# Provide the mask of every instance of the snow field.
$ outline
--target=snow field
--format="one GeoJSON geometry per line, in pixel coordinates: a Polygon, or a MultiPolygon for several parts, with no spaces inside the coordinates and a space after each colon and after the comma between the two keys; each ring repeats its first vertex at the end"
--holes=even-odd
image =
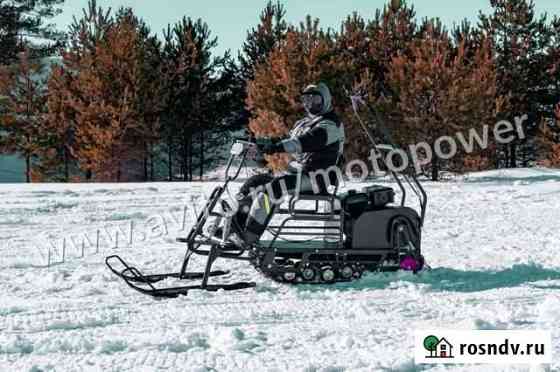
{"type": "MultiPolygon", "coordinates": [[[[328,286],[288,286],[269,281],[246,263],[218,260],[214,268],[231,270],[225,281],[256,281],[258,287],[237,292],[193,292],[188,296],[161,302],[136,293],[108,271],[103,262],[105,256],[117,252],[146,272],[178,271],[184,249],[173,240],[186,234],[170,218],[180,216],[197,195],[208,194],[216,183],[171,184],[67,185],[1,185],[0,195],[0,370],[5,371],[307,371],[521,371],[560,370],[560,266],[558,222],[560,218],[560,173],[543,170],[518,170],[503,172],[487,172],[449,183],[426,183],[429,205],[422,249],[432,270],[417,276],[407,273],[368,275],[358,282],[328,286]],[[414,330],[425,328],[480,329],[547,329],[553,331],[554,363],[550,366],[414,366],[412,348],[414,330]],[[139,231],[130,247],[124,238],[117,250],[104,241],[97,255],[93,246],[87,246],[84,258],[68,243],[66,262],[44,268],[49,236],[60,249],[58,238],[94,232],[105,227],[126,226],[131,219],[139,231]],[[166,218],[167,231],[151,231],[156,215],[166,218]]],[[[201,269],[203,261],[198,258],[192,268],[201,269]]],[[[187,217],[186,229],[193,221],[187,217]]]]}

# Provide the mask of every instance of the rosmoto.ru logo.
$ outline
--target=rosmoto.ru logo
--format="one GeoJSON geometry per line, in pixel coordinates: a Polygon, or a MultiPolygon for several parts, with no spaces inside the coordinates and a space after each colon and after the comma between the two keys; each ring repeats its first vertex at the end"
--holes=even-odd
{"type": "Polygon", "coordinates": [[[494,330],[482,331],[465,331],[431,330],[429,331],[417,331],[415,335],[415,359],[417,363],[424,364],[450,363],[463,364],[471,363],[504,364],[545,364],[551,362],[552,348],[550,331],[498,331],[494,330]]]}

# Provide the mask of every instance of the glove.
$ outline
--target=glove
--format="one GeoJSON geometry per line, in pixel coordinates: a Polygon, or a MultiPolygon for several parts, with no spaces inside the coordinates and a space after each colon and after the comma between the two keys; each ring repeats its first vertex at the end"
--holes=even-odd
{"type": "Polygon", "coordinates": [[[277,153],[284,152],[284,148],[280,140],[276,139],[263,139],[265,140],[260,140],[258,146],[260,151],[264,154],[268,154],[268,155],[277,153]]]}

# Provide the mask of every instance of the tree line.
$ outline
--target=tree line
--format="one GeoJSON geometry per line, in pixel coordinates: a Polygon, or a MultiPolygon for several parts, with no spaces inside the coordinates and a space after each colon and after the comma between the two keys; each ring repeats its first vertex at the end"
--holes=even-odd
{"type": "MultiPolygon", "coordinates": [[[[64,44],[46,70],[44,59],[33,57],[34,43],[22,46],[14,63],[6,65],[2,72],[3,111],[2,122],[2,149],[6,152],[18,152],[26,159],[28,180],[85,181],[146,181],[159,179],[191,181],[196,175],[201,177],[210,164],[220,158],[219,146],[225,142],[226,134],[243,126],[243,87],[239,69],[231,55],[213,56],[211,50],[217,46],[217,40],[203,21],[185,17],[175,24],[169,25],[160,39],[129,7],[114,11],[97,6],[96,0],[91,0],[81,17],[75,17],[67,32],[64,44]]],[[[53,9],[59,2],[50,5],[53,9]]]]}
{"type": "MultiPolygon", "coordinates": [[[[336,109],[346,126],[346,159],[367,158],[370,148],[351,112],[347,90],[364,91],[370,104],[377,106],[400,146],[426,141],[432,148],[438,138],[463,132],[526,115],[525,134],[506,145],[491,140],[487,148],[446,159],[433,158],[424,172],[436,181],[443,170],[457,172],[535,165],[560,166],[560,140],[558,124],[560,117],[560,18],[537,15],[532,0],[490,0],[491,13],[480,13],[476,25],[466,20],[447,29],[437,18],[418,20],[413,6],[402,0],[391,0],[368,19],[354,12],[336,29],[322,27],[319,20],[309,15],[298,25],[287,23],[284,5],[270,1],[261,12],[259,24],[249,31],[238,55],[213,55],[218,42],[204,20],[185,17],[157,36],[130,8],[102,9],[92,0],[63,36],[45,22],[56,14],[63,0],[17,1],[0,2],[0,46],[8,52],[0,62],[0,100],[1,152],[19,152],[26,160],[28,181],[105,181],[194,180],[221,159],[221,149],[231,134],[246,128],[251,136],[280,137],[286,134],[303,112],[299,98],[302,87],[312,82],[325,81],[332,89],[336,109]],[[46,69],[44,56],[56,55],[46,69]],[[21,34],[40,36],[41,43],[21,34]],[[28,14],[34,14],[38,20],[30,23],[28,14]]],[[[268,159],[272,168],[282,168],[286,158],[279,154],[268,159]]]]}

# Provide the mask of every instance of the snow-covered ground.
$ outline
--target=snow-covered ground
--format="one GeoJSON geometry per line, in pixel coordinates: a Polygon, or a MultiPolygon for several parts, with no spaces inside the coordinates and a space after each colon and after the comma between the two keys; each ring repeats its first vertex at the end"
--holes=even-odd
{"type": "MultiPolygon", "coordinates": [[[[52,185],[0,185],[0,371],[160,371],[440,371],[446,368],[413,364],[413,330],[428,328],[474,329],[551,329],[555,351],[551,370],[560,370],[560,231],[560,172],[541,170],[484,172],[448,183],[425,183],[430,198],[423,243],[424,253],[433,270],[417,276],[407,273],[367,276],[357,283],[328,286],[290,286],[278,284],[259,276],[250,265],[219,260],[215,267],[232,270],[227,279],[257,281],[257,288],[237,292],[193,293],[181,298],[157,301],[133,291],[106,269],[103,260],[106,255],[117,252],[147,271],[178,271],[184,247],[174,243],[175,236],[185,236],[181,220],[186,216],[186,230],[192,222],[193,200],[209,192],[215,183],[52,185]],[[119,225],[123,231],[116,250],[112,234],[119,225]],[[60,264],[63,237],[66,241],[65,262],[60,264]],[[52,267],[45,268],[50,250],[52,267]],[[132,246],[129,229],[133,220],[132,246]]],[[[448,366],[446,370],[475,371],[544,370],[539,366],[448,366]]]]}

